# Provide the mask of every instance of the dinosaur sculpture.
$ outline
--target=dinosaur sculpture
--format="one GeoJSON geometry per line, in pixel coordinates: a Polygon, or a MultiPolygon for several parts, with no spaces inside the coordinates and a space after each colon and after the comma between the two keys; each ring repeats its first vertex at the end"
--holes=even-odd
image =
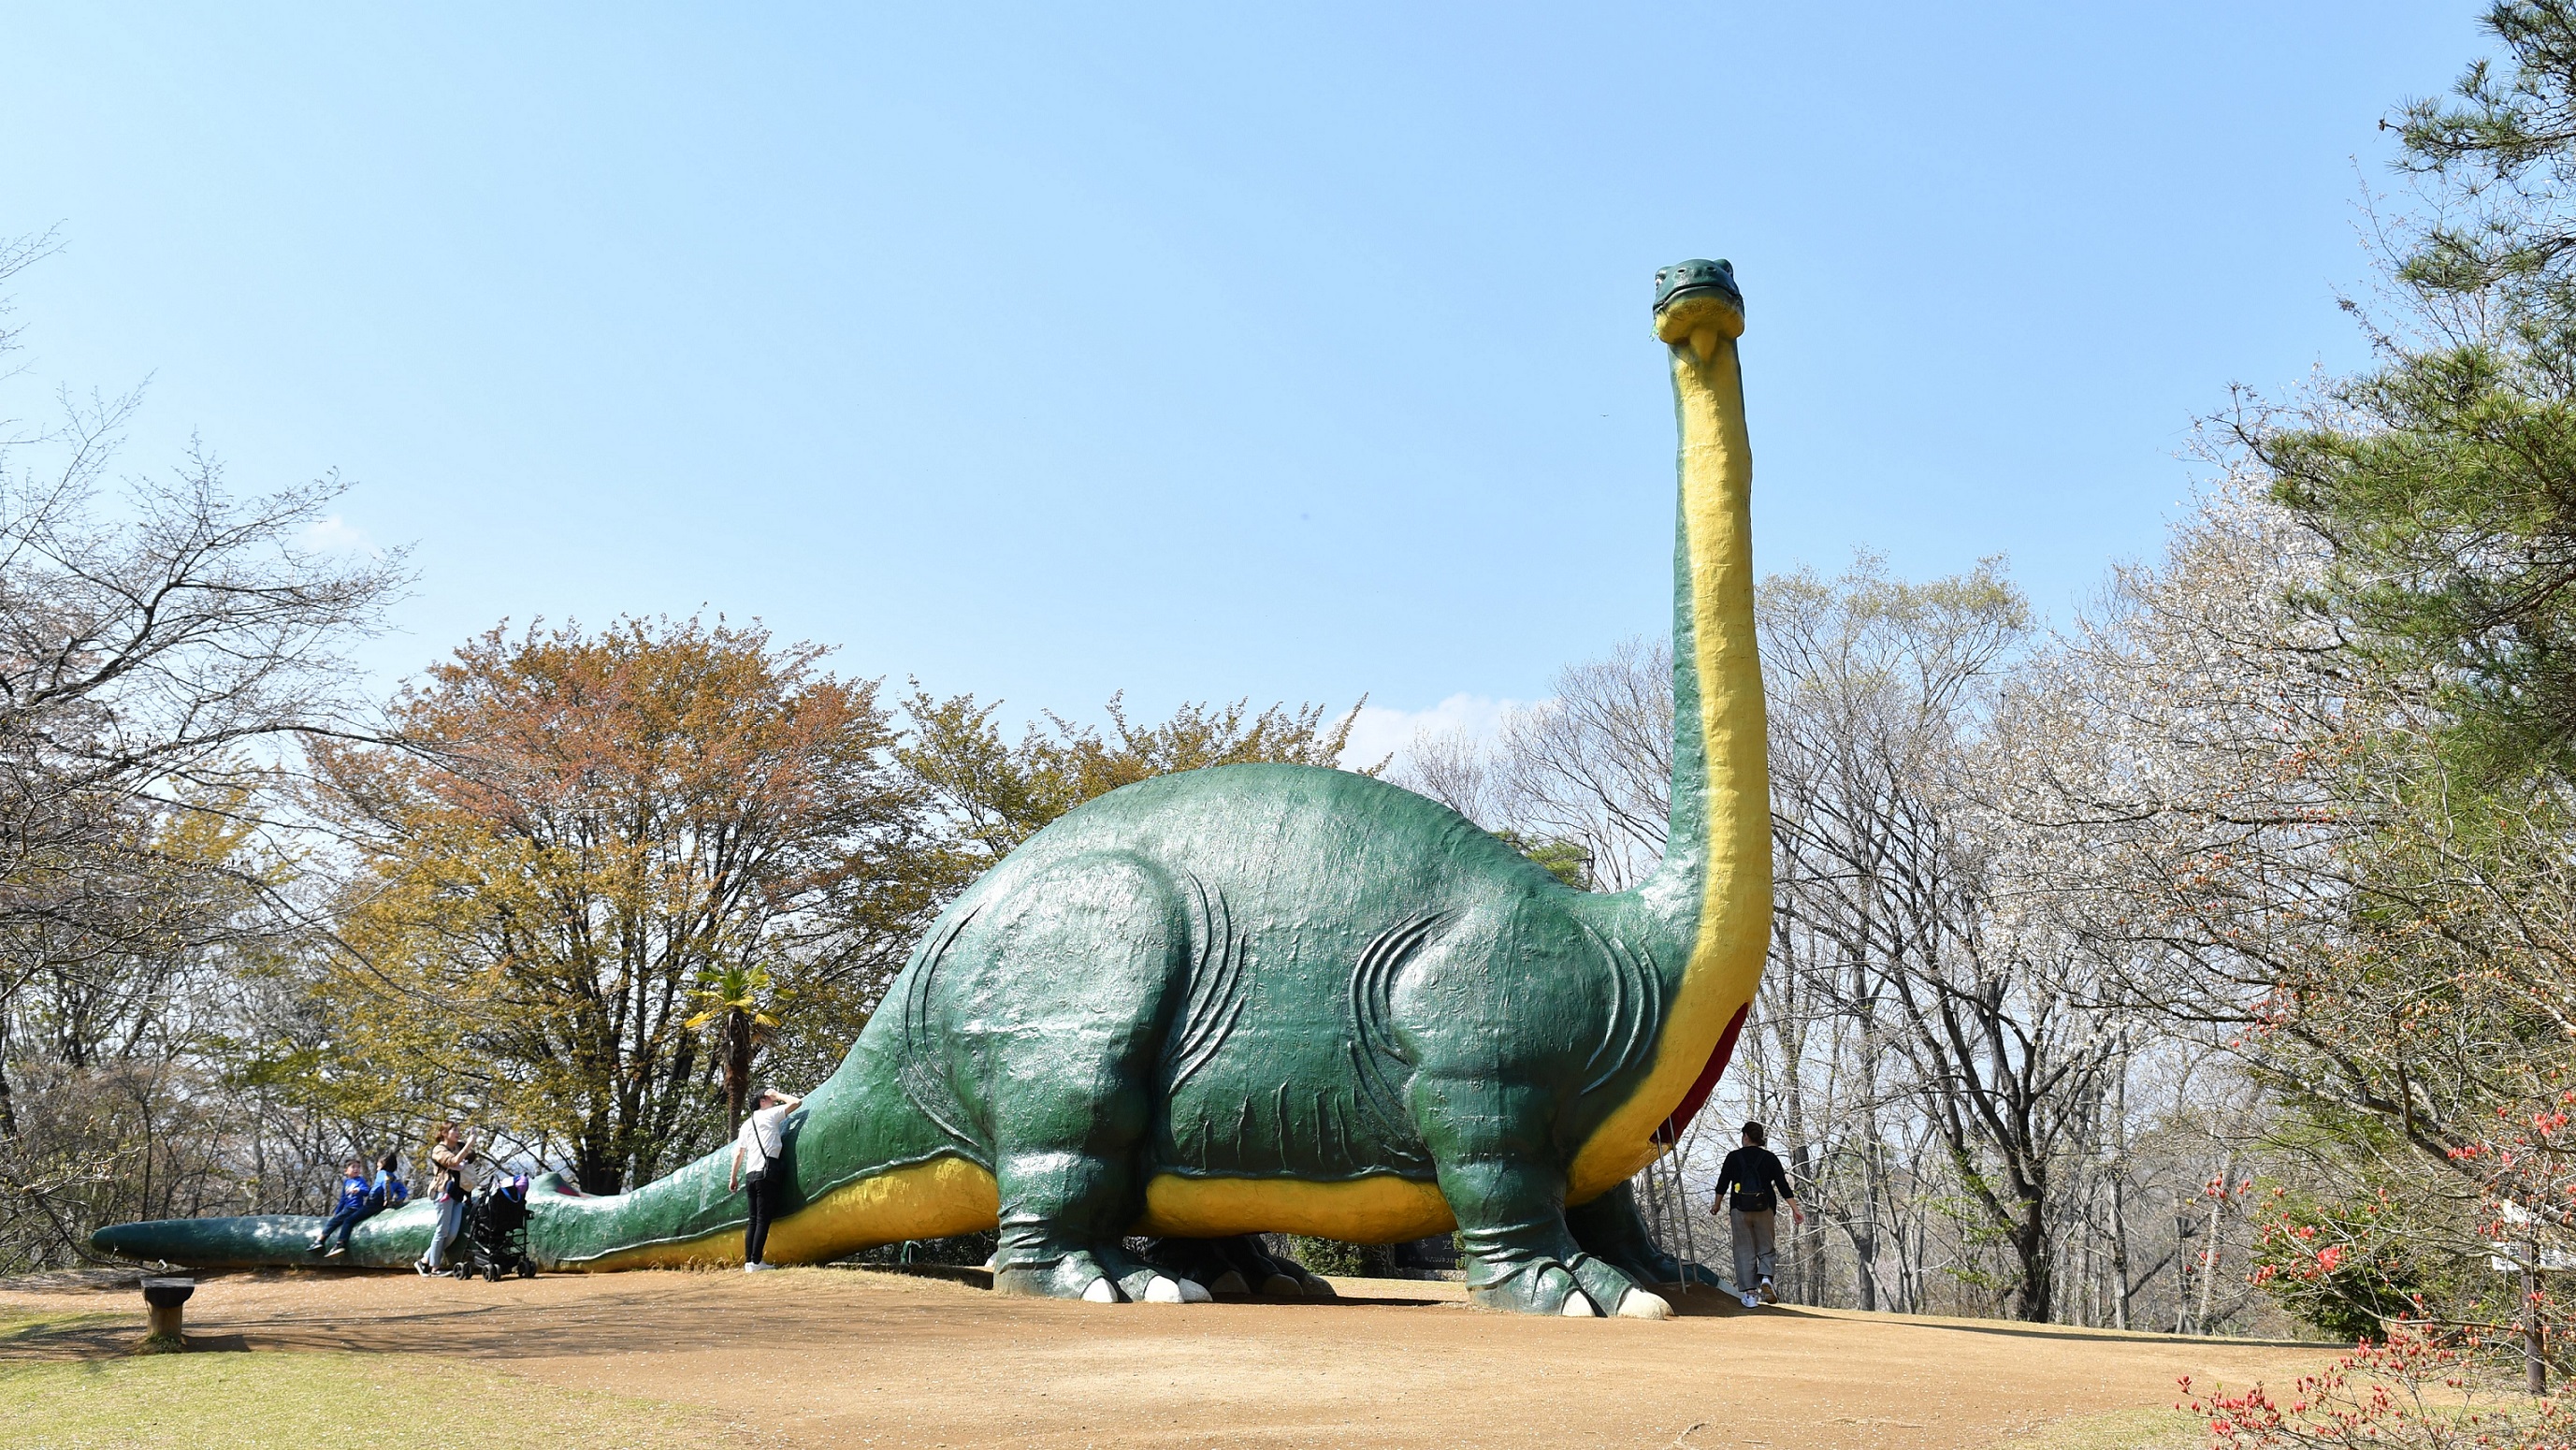
{"type": "MultiPolygon", "coordinates": [[[[1674,630],[1674,769],[1668,855],[1640,890],[1578,893],[1447,807],[1370,777],[1305,766],[1229,766],[1152,779],[1089,802],[1046,827],[980,879],[937,921],[836,1073],[787,1125],[790,1190],[767,1244],[774,1262],[816,1262],[876,1244],[999,1228],[995,1288],[1061,1298],[1197,1301],[1217,1289],[1328,1293],[1317,1279],[1257,1247],[1265,1230],[1383,1243],[1459,1228],[1473,1300],[1489,1307],[1550,1314],[1669,1315],[1649,1284],[1715,1279],[1658,1251],[1642,1227],[1627,1181],[1675,1139],[1724,1069],[1763,965],[1771,891],[1764,713],[1753,623],[1747,442],[1737,359],[1743,301],[1727,262],[1689,261],[1659,272],[1654,331],[1669,350],[1680,434],[1674,630]]],[[[632,1193],[587,1198],[548,1177],[531,1193],[531,1247],[546,1268],[600,1270],[738,1260],[744,1211],[718,1152],[632,1193]]],[[[93,1237],[103,1252],[199,1264],[303,1263],[315,1220],[284,1216],[121,1224],[93,1237]]],[[[425,1248],[431,1210],[418,1204],[363,1224],[344,1263],[398,1267],[425,1248]]]]}

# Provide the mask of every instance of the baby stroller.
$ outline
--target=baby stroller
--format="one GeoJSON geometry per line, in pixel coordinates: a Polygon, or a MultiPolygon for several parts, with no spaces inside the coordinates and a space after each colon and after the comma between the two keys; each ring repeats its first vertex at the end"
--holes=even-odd
{"type": "Polygon", "coordinates": [[[479,1272],[487,1281],[497,1282],[513,1271],[522,1279],[534,1278],[537,1266],[527,1252],[527,1176],[522,1174],[507,1178],[497,1178],[474,1192],[468,1199],[460,1236],[466,1251],[463,1269],[467,1278],[479,1272]]]}

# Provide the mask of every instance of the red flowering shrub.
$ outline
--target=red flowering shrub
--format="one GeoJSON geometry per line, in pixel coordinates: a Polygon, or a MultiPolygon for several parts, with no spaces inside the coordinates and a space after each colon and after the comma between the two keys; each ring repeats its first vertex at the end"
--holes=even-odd
{"type": "Polygon", "coordinates": [[[2300,1377],[2285,1397],[2276,1398],[2259,1383],[2232,1396],[2216,1385],[2198,1392],[2187,1375],[2181,1381],[2188,1409],[2206,1419],[2212,1450],[2536,1450],[2567,1450],[2576,1444],[2576,1419],[2556,1400],[2531,1401],[2479,1374],[2481,1340],[2475,1331],[2446,1333],[2418,1323],[2390,1323],[2382,1343],[2360,1345],[2317,1374],[2300,1377]]]}
{"type": "Polygon", "coordinates": [[[2396,1208],[2383,1188],[2331,1202],[2275,1188],[2267,1205],[2250,1213],[2256,1232],[2253,1279],[2293,1314],[2340,1340],[2366,1342],[2380,1339],[2386,1320],[2421,1315],[2426,1300],[2449,1300],[2459,1274],[2403,1227],[2414,1216],[2396,1208]]]}

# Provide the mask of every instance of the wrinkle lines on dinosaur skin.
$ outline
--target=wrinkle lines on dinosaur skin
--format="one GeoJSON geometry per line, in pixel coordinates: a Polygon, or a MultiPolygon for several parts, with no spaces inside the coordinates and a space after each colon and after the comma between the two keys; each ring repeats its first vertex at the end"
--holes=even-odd
{"type": "Polygon", "coordinates": [[[1594,945],[1612,990],[1604,1035],[1583,1067],[1584,1079],[1577,1097],[1589,1096],[1632,1069],[1649,1065],[1659,1044],[1668,990],[1649,947],[1633,946],[1621,937],[1606,937],[1588,923],[1581,924],[1583,936],[1594,945]]]}
{"type": "Polygon", "coordinates": [[[933,990],[939,968],[949,950],[980,912],[980,904],[965,908],[928,938],[904,974],[901,1023],[903,1047],[896,1076],[901,1090],[911,1105],[962,1149],[979,1142],[981,1137],[965,1122],[967,1109],[939,1067],[946,1061],[940,1049],[943,1029],[936,1019],[933,990]]]}
{"type": "Polygon", "coordinates": [[[1191,954],[1180,1021],[1165,1039],[1163,1079],[1166,1093],[1179,1087],[1210,1062],[1227,1043],[1246,1006],[1245,959],[1250,949],[1249,933],[1236,931],[1230,907],[1221,889],[1212,890],[1197,873],[1183,872],[1194,909],[1194,950],[1191,954]]]}
{"type": "Polygon", "coordinates": [[[1414,1065],[1392,1022],[1392,997],[1397,978],[1451,913],[1439,909],[1403,920],[1372,939],[1357,957],[1350,979],[1348,1053],[1361,1104],[1373,1120],[1382,1155],[1394,1169],[1427,1173],[1432,1165],[1404,1104],[1406,1079],[1414,1065]]]}

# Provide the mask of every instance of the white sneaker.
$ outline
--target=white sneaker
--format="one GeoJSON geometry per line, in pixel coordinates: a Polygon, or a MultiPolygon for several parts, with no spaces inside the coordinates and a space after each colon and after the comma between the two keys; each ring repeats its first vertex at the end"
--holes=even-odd
{"type": "Polygon", "coordinates": [[[1754,1309],[1761,1307],[1761,1301],[1756,1294],[1747,1292],[1739,1296],[1743,1308],[1754,1309]]]}
{"type": "Polygon", "coordinates": [[[765,1271],[774,1267],[762,1262],[747,1262],[744,1266],[744,1272],[751,1273],[765,1271]]]}

